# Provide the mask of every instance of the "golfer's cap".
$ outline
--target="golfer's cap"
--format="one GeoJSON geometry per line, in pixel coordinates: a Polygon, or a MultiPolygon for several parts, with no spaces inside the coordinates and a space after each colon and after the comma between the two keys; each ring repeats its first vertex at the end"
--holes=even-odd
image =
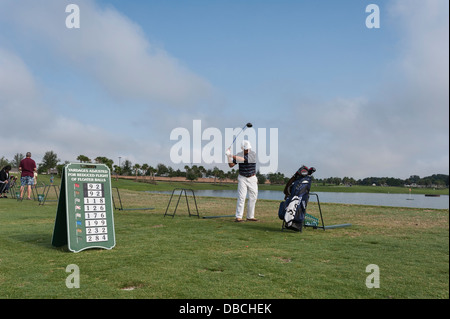
{"type": "Polygon", "coordinates": [[[241,147],[243,150],[247,150],[251,149],[251,145],[249,141],[248,140],[244,140],[242,143],[241,147]]]}

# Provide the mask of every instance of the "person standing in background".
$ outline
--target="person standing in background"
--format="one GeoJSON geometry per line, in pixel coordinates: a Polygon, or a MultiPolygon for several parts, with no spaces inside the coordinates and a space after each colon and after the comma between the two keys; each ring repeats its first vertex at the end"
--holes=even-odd
{"type": "Polygon", "coordinates": [[[37,173],[37,169],[35,161],[31,158],[31,154],[32,153],[28,152],[26,154],[26,158],[21,161],[19,166],[19,170],[21,173],[21,181],[20,196],[20,200],[23,200],[23,193],[26,185],[27,187],[27,199],[31,201],[31,188],[34,184],[34,174],[37,173]]]}

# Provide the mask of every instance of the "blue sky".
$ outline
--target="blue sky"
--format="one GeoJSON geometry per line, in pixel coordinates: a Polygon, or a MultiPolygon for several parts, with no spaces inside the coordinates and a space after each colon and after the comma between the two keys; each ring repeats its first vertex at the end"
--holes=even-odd
{"type": "MultiPolygon", "coordinates": [[[[406,178],[414,174],[425,176],[437,173],[449,174],[448,77],[448,0],[418,1],[370,1],[354,0],[338,1],[248,0],[242,1],[190,0],[186,1],[28,0],[0,0],[0,105],[5,133],[0,137],[1,155],[11,160],[15,154],[31,151],[38,163],[46,151],[54,150],[62,161],[74,161],[80,153],[89,157],[106,156],[118,163],[119,156],[134,163],[154,165],[164,163],[176,168],[168,155],[175,142],[169,139],[171,131],[180,126],[192,131],[194,120],[202,120],[202,128],[239,128],[251,121],[256,128],[278,128],[278,170],[289,176],[302,164],[317,167],[316,177],[349,177],[388,176],[406,178]],[[381,28],[367,29],[365,8],[372,2],[380,7],[381,28]],[[80,9],[80,29],[67,29],[65,6],[76,3],[80,9]]],[[[227,171],[227,164],[211,164],[227,171]]]]}

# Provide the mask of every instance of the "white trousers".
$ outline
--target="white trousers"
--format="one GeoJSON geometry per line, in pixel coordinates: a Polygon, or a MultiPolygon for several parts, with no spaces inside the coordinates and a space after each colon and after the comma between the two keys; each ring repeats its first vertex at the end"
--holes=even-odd
{"type": "Polygon", "coordinates": [[[236,213],[236,218],[243,218],[245,202],[248,191],[248,198],[247,219],[254,218],[255,214],[255,206],[258,194],[258,185],[256,176],[249,177],[245,177],[239,174],[238,179],[238,193],[236,213]]]}

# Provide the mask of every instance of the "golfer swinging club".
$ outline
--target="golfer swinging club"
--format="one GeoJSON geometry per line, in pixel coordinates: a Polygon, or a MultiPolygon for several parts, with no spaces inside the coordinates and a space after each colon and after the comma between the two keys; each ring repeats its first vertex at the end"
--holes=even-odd
{"type": "Polygon", "coordinates": [[[242,222],[243,220],[244,208],[247,191],[249,194],[247,216],[247,221],[259,221],[253,217],[255,217],[255,208],[258,192],[258,187],[256,173],[256,153],[251,150],[251,145],[249,141],[243,140],[241,148],[243,150],[236,155],[231,155],[231,148],[226,149],[226,154],[228,158],[228,164],[231,169],[234,165],[239,164],[238,189],[238,193],[236,213],[236,222],[242,222]]]}

